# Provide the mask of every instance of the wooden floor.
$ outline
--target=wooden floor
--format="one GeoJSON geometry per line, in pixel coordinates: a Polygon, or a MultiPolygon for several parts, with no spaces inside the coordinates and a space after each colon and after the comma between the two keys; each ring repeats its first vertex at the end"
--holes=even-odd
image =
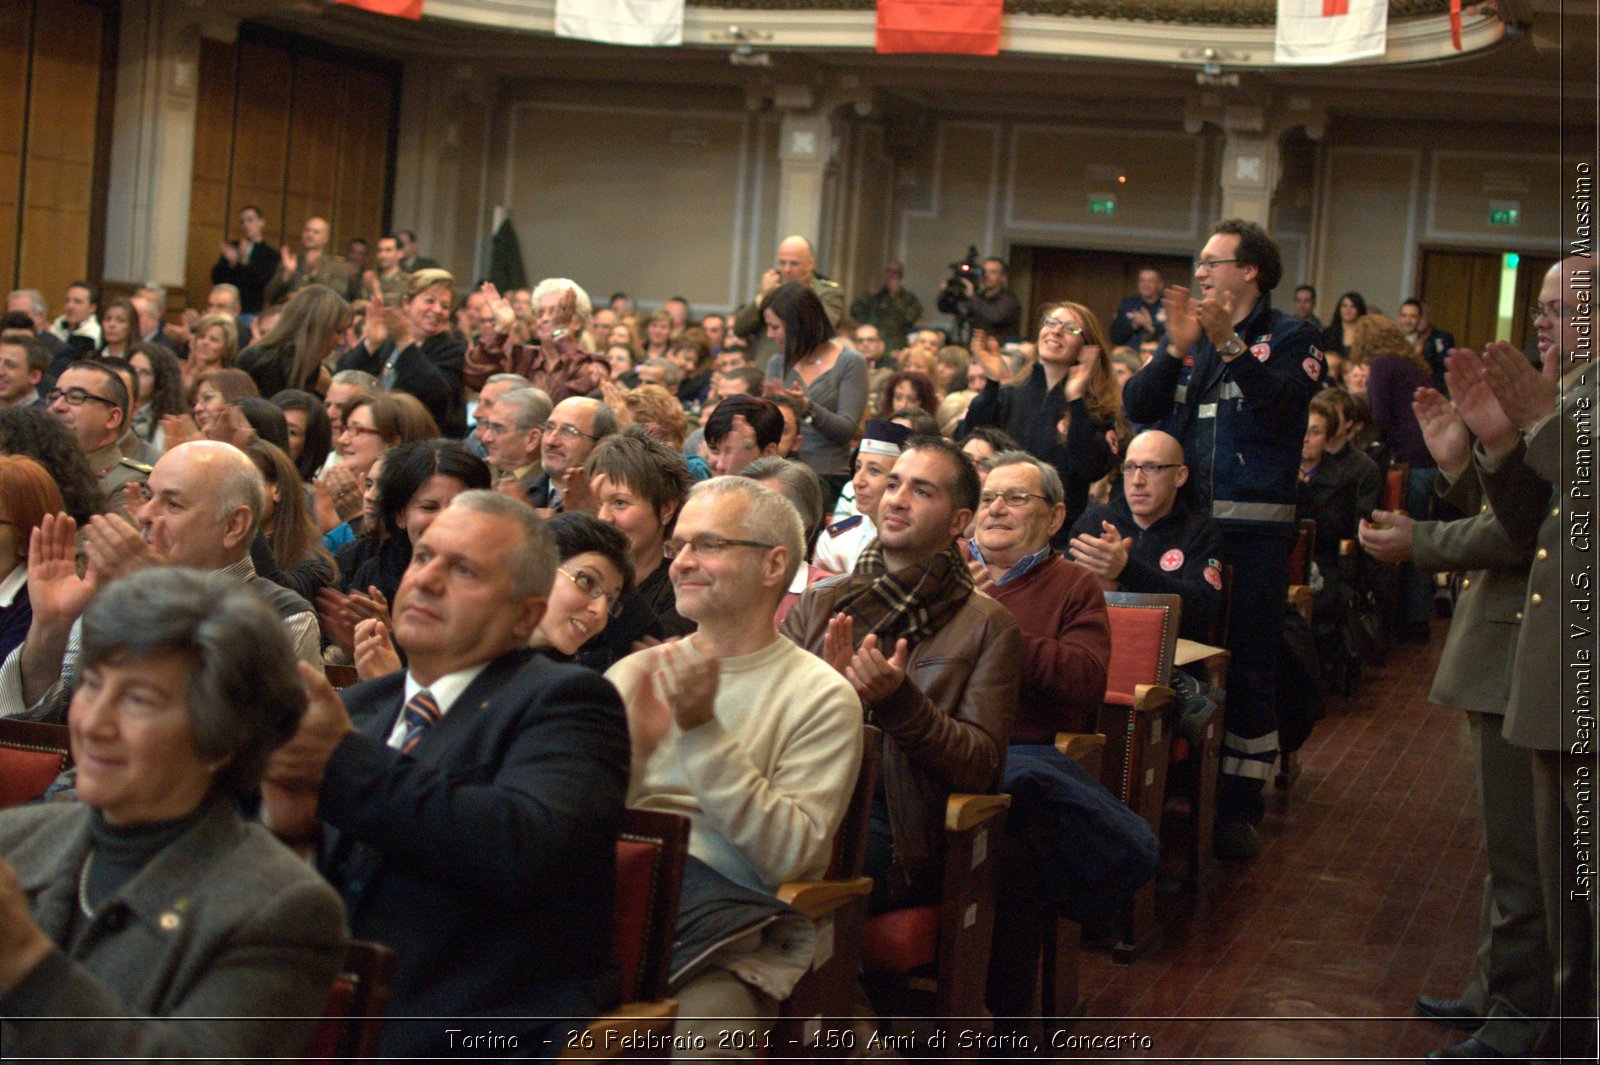
{"type": "Polygon", "coordinates": [[[1462,713],[1429,704],[1427,694],[1448,622],[1438,621],[1429,645],[1398,647],[1383,666],[1369,672],[1354,700],[1333,699],[1302,752],[1303,775],[1287,800],[1270,790],[1264,853],[1252,863],[1219,863],[1219,879],[1203,897],[1163,897],[1176,914],[1163,944],[1130,966],[1114,965],[1105,953],[1085,952],[1083,982],[1089,1013],[1072,1035],[1148,1035],[1150,1047],[1083,1051],[1083,1060],[1137,1057],[1166,1061],[1406,1060],[1455,1042],[1462,1035],[1413,1017],[1411,1004],[1418,993],[1453,996],[1463,989],[1472,969],[1478,908],[1485,867],[1470,741],[1462,713]]]}

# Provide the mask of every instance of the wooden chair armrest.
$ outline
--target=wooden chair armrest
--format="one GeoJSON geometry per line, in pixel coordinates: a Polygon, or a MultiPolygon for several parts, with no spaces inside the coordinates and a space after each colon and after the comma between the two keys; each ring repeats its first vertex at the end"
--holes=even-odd
{"type": "Polygon", "coordinates": [[[1314,594],[1308,585],[1292,585],[1288,587],[1287,602],[1303,616],[1309,624],[1314,600],[1314,594]]]}
{"type": "Polygon", "coordinates": [[[1176,693],[1172,688],[1162,685],[1139,684],[1135,686],[1133,709],[1137,712],[1144,713],[1161,711],[1176,701],[1176,693]]]}
{"type": "Polygon", "coordinates": [[[1107,738],[1103,733],[1084,733],[1058,732],[1055,737],[1055,748],[1062,754],[1084,766],[1086,759],[1098,756],[1105,749],[1107,738]]]}
{"type": "Polygon", "coordinates": [[[952,794],[947,801],[945,828],[951,832],[965,832],[1004,812],[1011,805],[1011,797],[1006,794],[978,795],[967,794],[952,794]]]}
{"type": "Polygon", "coordinates": [[[625,1045],[631,1037],[649,1034],[666,1036],[674,1030],[679,1004],[676,999],[664,999],[657,1001],[625,1003],[607,1012],[588,1024],[583,1032],[575,1036],[572,1045],[561,1052],[561,1060],[611,1060],[635,1055],[637,1047],[625,1045]]]}
{"type": "Polygon", "coordinates": [[[1055,746],[1058,751],[1072,760],[1097,780],[1100,779],[1107,742],[1107,737],[1101,733],[1076,733],[1062,732],[1055,735],[1055,746]]]}
{"type": "Polygon", "coordinates": [[[855,899],[865,898],[870,894],[873,881],[868,877],[860,877],[850,880],[798,881],[785,883],[778,888],[777,897],[811,920],[818,920],[833,913],[855,899]]]}

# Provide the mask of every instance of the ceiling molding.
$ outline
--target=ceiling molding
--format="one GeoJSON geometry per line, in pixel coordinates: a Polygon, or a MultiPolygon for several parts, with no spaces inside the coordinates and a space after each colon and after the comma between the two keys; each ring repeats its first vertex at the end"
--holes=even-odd
{"type": "MultiPolygon", "coordinates": [[[[1283,69],[1273,62],[1274,25],[1207,24],[1196,21],[1150,21],[1131,15],[1125,18],[1007,12],[1002,23],[1002,53],[1201,66],[1208,61],[1203,52],[1208,47],[1225,54],[1221,64],[1228,69],[1283,69]]],[[[821,49],[872,52],[875,38],[875,12],[871,5],[835,8],[824,1],[781,8],[686,6],[683,46],[729,46],[741,42],[728,32],[736,24],[744,42],[756,50],[821,49]]],[[[1417,63],[1465,56],[1497,44],[1505,36],[1505,25],[1497,16],[1474,14],[1463,16],[1462,52],[1453,48],[1448,14],[1439,13],[1437,0],[1419,0],[1415,7],[1435,10],[1433,14],[1390,20],[1386,55],[1339,66],[1362,67],[1417,63]]],[[[555,0],[427,0],[426,18],[487,28],[553,35],[555,0]]],[[[1146,0],[1141,3],[1076,5],[1085,10],[1120,7],[1161,13],[1176,10],[1175,0],[1146,0]]],[[[1272,3],[1251,2],[1187,5],[1185,9],[1218,14],[1273,7],[1272,3]]]]}

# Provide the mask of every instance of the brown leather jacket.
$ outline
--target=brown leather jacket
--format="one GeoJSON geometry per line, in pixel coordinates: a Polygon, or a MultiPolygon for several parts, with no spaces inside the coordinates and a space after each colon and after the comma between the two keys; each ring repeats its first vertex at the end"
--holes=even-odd
{"type": "MultiPolygon", "coordinates": [[[[936,891],[940,881],[945,807],[950,793],[992,793],[1000,786],[1022,670],[1022,648],[1019,627],[1007,609],[985,593],[974,591],[949,623],[936,634],[915,646],[908,659],[906,682],[890,696],[866,707],[867,722],[881,728],[892,742],[884,745],[882,785],[889,809],[897,859],[890,897],[902,895],[911,885],[936,891]]],[[[780,632],[804,648],[818,654],[843,581],[835,579],[811,585],[785,618],[780,632]]]]}

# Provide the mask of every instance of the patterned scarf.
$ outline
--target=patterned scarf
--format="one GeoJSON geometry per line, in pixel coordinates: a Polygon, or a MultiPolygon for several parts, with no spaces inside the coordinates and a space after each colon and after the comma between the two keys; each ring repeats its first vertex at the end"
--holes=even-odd
{"type": "Polygon", "coordinates": [[[955,542],[922,566],[913,566],[894,572],[888,572],[880,543],[875,539],[862,552],[835,607],[855,619],[855,642],[858,646],[868,633],[876,633],[885,656],[891,655],[898,640],[904,637],[911,648],[938,631],[953,617],[974,588],[972,577],[955,542]]]}

